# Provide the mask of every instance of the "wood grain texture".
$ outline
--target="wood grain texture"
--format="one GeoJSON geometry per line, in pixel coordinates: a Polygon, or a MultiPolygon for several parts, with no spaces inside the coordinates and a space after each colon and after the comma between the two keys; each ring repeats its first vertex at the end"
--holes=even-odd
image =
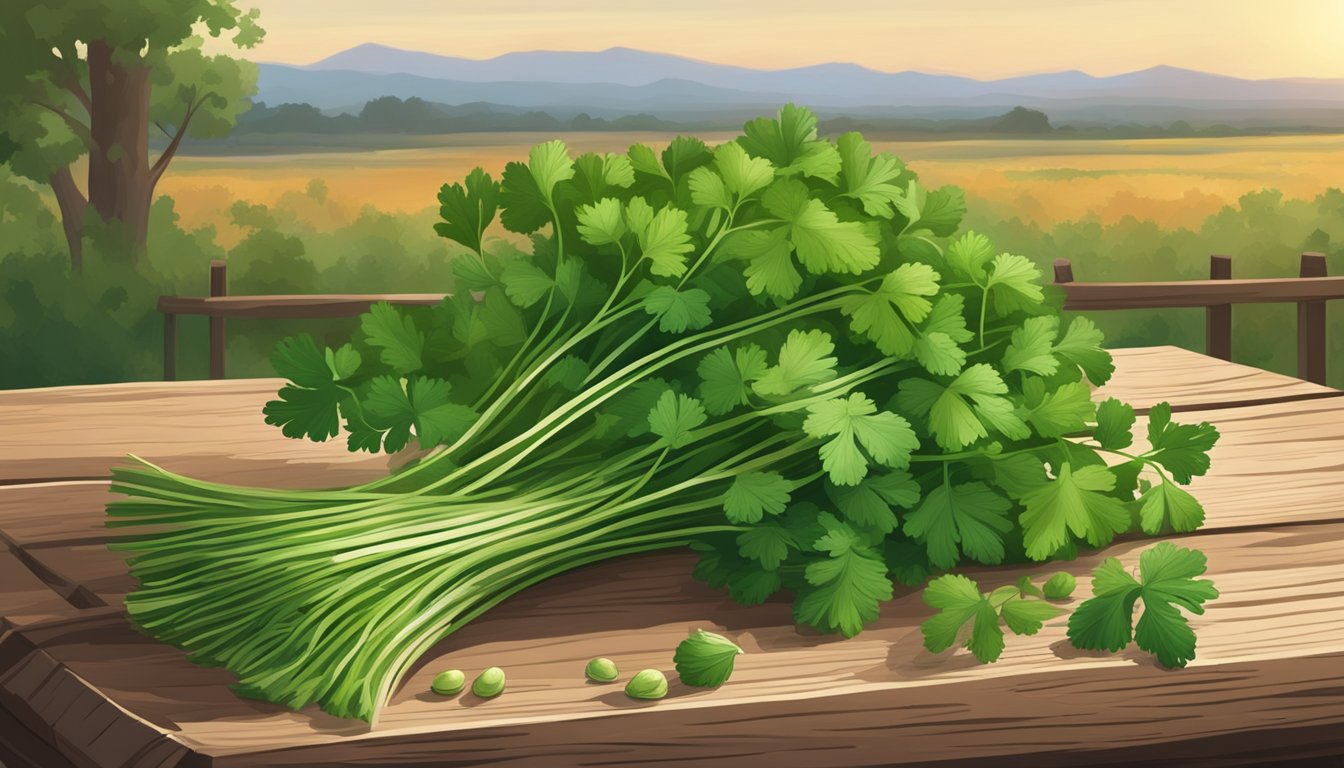
{"type": "MultiPolygon", "coordinates": [[[[740,765],[743,757],[788,766],[891,763],[1063,754],[1088,763],[1082,754],[1224,736],[1224,758],[1254,743],[1245,732],[1265,728],[1295,732],[1332,725],[1334,736],[1312,735],[1311,748],[1344,750],[1344,552],[1344,522],[1185,536],[1210,555],[1210,574],[1223,594],[1194,624],[1200,636],[1198,657],[1185,672],[1163,670],[1134,648],[1115,656],[1073,651],[1064,638],[1064,622],[1054,620],[1035,638],[1011,638],[1000,662],[980,666],[966,653],[932,655],[922,649],[917,624],[929,613],[916,592],[906,591],[885,606],[878,624],[850,641],[795,629],[786,602],[743,608],[688,578],[691,558],[683,554],[649,556],[590,567],[527,591],[483,617],[430,653],[372,730],[310,710],[295,713],[231,696],[227,671],[194,667],[180,653],[136,633],[112,613],[17,630],[0,647],[0,703],[36,731],[49,728],[57,744],[88,739],[82,721],[59,718],[67,702],[92,689],[129,712],[123,719],[165,734],[217,766],[429,765],[577,765],[628,764],[653,755],[670,765],[740,765]],[[730,684],[716,691],[691,690],[674,681],[669,698],[656,703],[633,703],[619,688],[584,683],[582,665],[592,655],[610,655],[627,673],[650,666],[670,673],[669,650],[695,626],[726,632],[747,649],[730,684]],[[464,695],[446,700],[426,692],[432,674],[449,665],[474,671],[490,665],[504,666],[511,678],[507,694],[486,702],[464,695]]],[[[969,569],[986,589],[1016,580],[1021,568],[969,569]]],[[[1152,542],[1130,541],[1104,552],[1130,563],[1152,542]]],[[[1103,556],[1093,554],[1061,567],[1083,578],[1103,556]]],[[[1286,738],[1280,758],[1298,755],[1286,738]]]]}
{"type": "Polygon", "coordinates": [[[1170,402],[1177,411],[1197,410],[1262,402],[1285,402],[1305,399],[1344,396],[1344,391],[1247,366],[1215,359],[1173,346],[1159,346],[1111,350],[1116,369],[1111,381],[1094,391],[1094,400],[1115,397],[1143,411],[1160,402],[1170,402]]]}
{"type": "MultiPolygon", "coordinates": [[[[285,440],[256,416],[278,382],[255,380],[0,393],[0,420],[26,417],[21,430],[0,432],[0,472],[17,479],[0,486],[0,535],[22,582],[12,595],[0,560],[0,615],[28,611],[0,629],[0,725],[0,749],[30,756],[45,748],[74,765],[161,766],[500,765],[620,765],[652,759],[674,765],[906,764],[950,760],[966,765],[1152,764],[1210,766],[1344,753],[1344,398],[1313,399],[1199,411],[1177,419],[1213,421],[1222,433],[1210,473],[1191,487],[1208,509],[1207,529],[1184,540],[1207,551],[1221,596],[1196,623],[1200,655],[1186,671],[1163,671],[1137,650],[1111,656],[1072,651],[1057,620],[1033,638],[1011,638],[1000,662],[982,667],[965,653],[933,655],[923,651],[917,626],[930,612],[912,590],[885,605],[878,625],[849,641],[795,629],[786,601],[745,608],[690,578],[692,556],[672,552],[596,565],[529,589],[469,625],[426,656],[372,730],[311,709],[295,712],[233,696],[229,672],[190,665],[182,653],[136,632],[121,615],[121,598],[133,585],[123,560],[102,545],[106,481],[54,480],[126,450],[127,438],[151,447],[169,468],[255,484],[342,485],[384,473],[377,459],[350,457],[342,447],[285,440]],[[633,703],[619,687],[584,683],[582,665],[594,655],[612,656],[627,675],[645,666],[671,671],[671,649],[694,626],[727,632],[748,650],[730,684],[715,692],[687,689],[673,678],[671,697],[658,703],[633,703]],[[442,699],[426,692],[434,672],[451,665],[473,672],[494,664],[509,670],[509,691],[496,700],[442,699]],[[26,444],[40,445],[38,482],[25,482],[10,461],[24,461],[26,444]],[[41,434],[86,422],[66,456],[41,434]],[[145,426],[144,408],[163,409],[162,421],[145,426]]],[[[1101,392],[1139,404],[1145,392],[1176,393],[1201,409],[1226,401],[1322,396],[1284,379],[1167,347],[1118,353],[1116,382],[1101,392]],[[1180,373],[1201,367],[1218,375],[1202,382],[1180,373]]],[[[1061,566],[1083,579],[1102,556],[1117,555],[1130,564],[1151,541],[1128,540],[1061,566]]],[[[987,589],[1050,568],[966,569],[987,589]]]]}
{"type": "Polygon", "coordinates": [[[263,422],[261,407],[276,394],[281,382],[273,378],[221,382],[194,381],[49,388],[0,392],[0,484],[108,477],[111,466],[126,464],[129,453],[177,472],[211,480],[280,487],[358,484],[386,474],[389,457],[349,453],[343,441],[319,443],[284,438],[278,429],[263,422]]]}

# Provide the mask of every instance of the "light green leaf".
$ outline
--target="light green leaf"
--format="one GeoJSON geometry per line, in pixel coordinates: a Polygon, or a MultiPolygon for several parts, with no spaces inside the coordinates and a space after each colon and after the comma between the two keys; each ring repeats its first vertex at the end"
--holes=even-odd
{"type": "MultiPolygon", "coordinates": [[[[687,270],[685,255],[694,249],[687,231],[686,213],[669,205],[661,209],[655,214],[646,226],[637,231],[643,258],[650,262],[650,271],[655,275],[669,277],[681,277],[687,270]]],[[[632,221],[631,228],[635,229],[632,221]]]]}
{"type": "Polygon", "coordinates": [[[1174,531],[1183,533],[1196,530],[1203,524],[1205,517],[1204,509],[1198,500],[1192,495],[1172,482],[1162,482],[1148,490],[1141,498],[1140,518],[1142,529],[1150,535],[1158,535],[1168,523],[1174,531]]]}
{"type": "Polygon", "coordinates": [[[1014,526],[1006,515],[1013,505],[980,481],[952,486],[940,485],[932,490],[916,510],[907,516],[903,528],[907,535],[926,543],[930,561],[941,568],[951,568],[959,561],[962,553],[984,564],[1002,563],[1005,554],[1004,535],[1014,526]]]}
{"type": "Polygon", "coordinates": [[[946,334],[937,332],[926,332],[916,339],[913,348],[914,357],[924,369],[935,375],[950,376],[957,375],[962,369],[966,360],[966,354],[951,337],[946,334]]]}
{"type": "Polygon", "coordinates": [[[861,222],[840,222],[836,215],[819,200],[813,199],[804,183],[791,179],[776,181],[762,196],[762,203],[771,213],[788,223],[788,238],[793,245],[800,261],[809,271],[818,274],[830,272],[860,274],[878,264],[879,252],[875,238],[861,222]]]}
{"type": "Polygon", "coordinates": [[[584,241],[595,246],[617,243],[626,232],[625,224],[620,201],[615,198],[604,198],[596,203],[577,207],[576,214],[578,223],[577,228],[584,241]]]}
{"type": "Polygon", "coordinates": [[[524,308],[531,307],[545,297],[555,285],[554,280],[531,261],[522,258],[509,261],[502,270],[500,279],[509,298],[515,305],[524,308]]]}
{"type": "Polygon", "coordinates": [[[1098,406],[1096,415],[1097,425],[1094,438],[1102,447],[1114,450],[1122,450],[1133,443],[1132,429],[1137,419],[1134,408],[1114,398],[1108,398],[1098,406]]]}
{"type": "Polygon", "coordinates": [[[946,258],[948,264],[959,276],[983,285],[987,278],[986,266],[994,257],[993,246],[986,236],[972,231],[963,235],[948,247],[946,258]]]}
{"type": "Polygon", "coordinates": [[[724,498],[725,514],[732,523],[752,523],[759,522],[764,514],[779,515],[784,511],[790,497],[791,485],[783,476],[775,472],[749,472],[737,476],[726,492],[724,498]]]}
{"type": "Polygon", "coordinates": [[[860,445],[874,461],[885,466],[898,469],[908,466],[911,452],[918,448],[918,440],[905,419],[891,412],[878,412],[875,403],[862,394],[854,392],[847,398],[838,398],[810,406],[802,428],[808,435],[817,438],[834,437],[819,449],[824,469],[836,485],[849,486],[858,484],[868,473],[868,460],[860,450],[860,445]]]}
{"type": "Polygon", "coordinates": [[[740,405],[748,404],[752,383],[764,374],[767,368],[765,351],[753,343],[731,351],[725,347],[717,348],[703,358],[697,369],[701,381],[700,395],[707,412],[713,415],[721,415],[740,405]]]}
{"type": "Polygon", "coordinates": [[[744,271],[748,289],[754,295],[766,294],[783,299],[789,299],[796,295],[802,283],[802,277],[796,268],[792,256],[792,247],[787,238],[787,228],[782,227],[769,230],[750,230],[735,233],[725,240],[723,247],[725,253],[748,262],[744,271]]]}
{"type": "Polygon", "coordinates": [[[787,557],[793,542],[791,534],[781,526],[772,523],[761,525],[753,525],[736,538],[740,554],[745,558],[757,561],[766,571],[775,571],[787,557]]]}
{"type": "Polygon", "coordinates": [[[664,332],[673,333],[682,333],[689,329],[698,329],[708,326],[711,321],[711,317],[708,305],[710,297],[708,293],[698,288],[679,291],[671,286],[664,285],[655,288],[643,297],[641,304],[646,313],[659,319],[659,329],[664,332]]]}
{"type": "Polygon", "coordinates": [[[857,131],[840,135],[837,145],[841,160],[841,180],[845,195],[859,200],[869,215],[891,218],[893,213],[892,205],[902,194],[902,189],[894,184],[904,172],[905,168],[901,161],[889,153],[881,153],[875,157],[871,157],[871,147],[857,131]]]}
{"type": "Polygon", "coordinates": [[[1059,320],[1054,316],[1039,316],[1027,318],[1021,327],[1013,331],[1010,343],[1003,355],[1003,367],[1005,372],[1021,370],[1044,376],[1050,376],[1058,370],[1058,362],[1053,353],[1054,340],[1058,334],[1059,320]]]}
{"type": "Polygon", "coordinates": [[[756,393],[765,396],[785,396],[803,388],[835,379],[837,359],[831,356],[834,350],[834,345],[829,335],[819,330],[804,331],[796,329],[791,331],[781,347],[778,364],[767,369],[753,385],[756,393]]]}
{"type": "MultiPolygon", "coordinates": [[[[1087,424],[1095,415],[1095,407],[1091,400],[1091,391],[1084,382],[1071,382],[1062,385],[1056,390],[1045,394],[1039,404],[1032,407],[1025,419],[1036,429],[1037,433],[1044,437],[1057,437],[1084,430],[1087,424]]],[[[1040,383],[1039,378],[1032,381],[1040,383]]]]}
{"type": "Polygon", "coordinates": [[[1044,297],[1040,284],[1041,274],[1039,268],[1026,257],[1004,253],[995,257],[989,273],[986,288],[993,300],[993,305],[997,314],[1002,316],[1020,310],[1033,311],[1043,303],[1044,297]]]}
{"type": "Polygon", "coordinates": [[[704,423],[706,419],[706,415],[699,401],[686,395],[679,395],[667,389],[647,416],[651,432],[660,437],[659,443],[673,449],[681,448],[693,440],[692,430],[704,423]]]}
{"type": "Polygon", "coordinates": [[[1122,501],[1105,493],[1115,488],[1115,475],[1104,466],[1091,465],[1075,468],[1067,462],[1061,464],[1058,478],[1026,494],[1022,500],[1026,508],[1020,518],[1027,555],[1033,559],[1044,560],[1070,542],[1069,533],[1085,540],[1092,546],[1099,547],[1109,543],[1115,535],[1128,529],[1130,524],[1129,512],[1122,501]]]}
{"type": "Polygon", "coordinates": [[[530,150],[528,167],[542,197],[548,205],[554,207],[553,195],[555,186],[559,183],[574,178],[574,164],[563,141],[553,140],[535,146],[530,150]]]}
{"type": "Polygon", "coordinates": [[[416,327],[413,321],[387,302],[375,302],[361,318],[361,328],[366,340],[370,345],[381,349],[380,360],[398,373],[409,373],[420,369],[423,365],[422,355],[425,341],[424,336],[416,327]]]}
{"type": "Polygon", "coordinates": [[[1090,319],[1081,316],[1073,319],[1064,335],[1055,346],[1054,351],[1060,356],[1077,365],[1092,383],[1099,386],[1109,380],[1114,371],[1114,366],[1111,355],[1101,346],[1105,337],[1090,319]]]}
{"type": "Polygon", "coordinates": [[[875,552],[865,547],[850,547],[826,559],[810,563],[803,573],[808,586],[800,590],[794,604],[795,621],[828,632],[838,631],[844,636],[851,637],[859,633],[866,623],[877,619],[880,604],[892,598],[892,584],[887,575],[887,566],[875,552]]]}
{"type": "Polygon", "coordinates": [[[715,165],[728,191],[737,196],[738,200],[744,199],[765,188],[774,180],[775,170],[770,161],[764,158],[752,158],[738,142],[727,142],[714,149],[715,165]]]}

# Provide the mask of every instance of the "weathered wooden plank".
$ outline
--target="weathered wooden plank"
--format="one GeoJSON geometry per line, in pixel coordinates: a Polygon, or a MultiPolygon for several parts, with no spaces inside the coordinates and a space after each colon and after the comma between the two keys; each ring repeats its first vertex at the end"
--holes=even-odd
{"type": "Polygon", "coordinates": [[[1228,304],[1257,304],[1330,300],[1344,298],[1344,277],[1323,277],[1316,277],[1177,281],[1129,283],[1123,282],[1069,282],[1061,284],[1067,294],[1063,309],[1075,311],[1204,307],[1228,304]]]}
{"type": "Polygon", "coordinates": [[[1143,411],[1160,402],[1170,402],[1176,410],[1193,410],[1341,396],[1343,391],[1251,367],[1215,359],[1173,346],[1161,346],[1112,350],[1116,371],[1110,382],[1094,391],[1094,400],[1113,396],[1143,411]]]}
{"type": "Polygon", "coordinates": [[[29,568],[12,549],[0,544],[0,633],[12,627],[72,614],[77,609],[29,568]]]}
{"type": "MultiPolygon", "coordinates": [[[[786,602],[743,608],[689,579],[689,555],[658,555],[588,567],[527,591],[473,623],[430,654],[371,730],[309,709],[296,713],[234,697],[226,691],[227,672],[190,666],[182,654],[139,635],[111,616],[23,629],[0,645],[2,705],[69,744],[80,742],[81,726],[52,715],[81,689],[68,687],[69,675],[217,766],[317,766],[337,764],[520,765],[623,764],[654,756],[672,765],[741,765],[744,758],[780,765],[911,763],[932,760],[1027,757],[1037,764],[1101,761],[1102,751],[1162,744],[1162,754],[1232,758],[1258,743],[1249,731],[1280,730],[1278,758],[1344,751],[1344,556],[1344,522],[1184,536],[1209,554],[1210,574],[1223,594],[1194,624],[1200,636],[1198,657],[1185,672],[1164,671],[1134,648],[1115,656],[1074,651],[1066,644],[1063,621],[1053,621],[1035,638],[1010,638],[1003,659],[979,666],[965,653],[931,655],[922,648],[917,624],[929,614],[916,592],[906,591],[886,606],[877,625],[850,641],[795,630],[786,602]],[[584,683],[582,665],[593,655],[609,655],[628,673],[647,666],[671,671],[671,648],[695,626],[726,632],[747,649],[730,684],[716,691],[691,690],[674,682],[670,698],[651,704],[627,700],[618,686],[584,683]],[[434,672],[449,665],[472,671],[499,664],[511,675],[508,693],[486,703],[467,695],[445,700],[425,692],[434,672]],[[1199,752],[1170,745],[1199,744],[1199,752]]],[[[1014,581],[1024,568],[971,569],[984,589],[1014,581]]],[[[1131,541],[1105,551],[1131,564],[1150,541],[1131,541]]],[[[1057,566],[1084,578],[1102,554],[1057,566]]]]}
{"type": "MultiPolygon", "coordinates": [[[[163,382],[21,390],[0,393],[0,473],[0,484],[106,477],[111,466],[125,462],[129,453],[182,473],[213,480],[285,487],[359,483],[385,474],[390,459],[348,452],[342,441],[319,443],[287,439],[262,420],[261,408],[283,383],[277,378],[215,382],[163,382]]],[[[1337,395],[1339,391],[1170,347],[1115,350],[1117,372],[1111,383],[1097,391],[1098,397],[1114,396],[1143,409],[1166,399],[1180,408],[1337,395]]],[[[404,461],[410,453],[390,461],[404,461]]]]}
{"type": "Polygon", "coordinates": [[[384,301],[399,305],[433,306],[441,303],[447,294],[360,294],[338,295],[285,295],[194,297],[161,296],[157,304],[158,311],[186,315],[205,315],[216,318],[248,318],[281,319],[315,318],[320,319],[355,316],[365,313],[373,303],[384,301]]]}
{"type": "Polygon", "coordinates": [[[16,390],[0,394],[0,484],[108,477],[112,465],[125,464],[130,453],[171,470],[206,479],[276,487],[302,487],[315,484],[354,485],[386,474],[389,457],[349,453],[343,441],[316,443],[284,438],[277,428],[264,424],[261,407],[275,396],[280,380],[261,379],[224,382],[163,382],[16,390]]]}

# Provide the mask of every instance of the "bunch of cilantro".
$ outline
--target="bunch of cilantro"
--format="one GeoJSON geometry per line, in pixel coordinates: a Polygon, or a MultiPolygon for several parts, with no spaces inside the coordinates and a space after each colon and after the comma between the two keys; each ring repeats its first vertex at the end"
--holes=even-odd
{"type": "Polygon", "coordinates": [[[850,636],[876,617],[896,584],[914,585],[959,563],[1055,559],[1129,531],[1190,530],[1201,522],[1200,506],[1176,484],[1204,471],[1214,432],[1150,419],[1151,451],[1126,454],[1135,411],[1113,400],[1095,406],[1089,392],[1114,370],[1096,326],[1081,317],[1064,324],[1035,264],[972,233],[956,236],[965,202],[956,188],[926,189],[902,163],[850,132],[833,141],[818,139],[814,114],[793,105],[746,124],[742,136],[712,148],[695,138],[677,137],[661,154],[636,143],[627,153],[572,156],[560,140],[540,144],[494,179],[479,169],[441,191],[439,234],[463,246],[452,297],[431,308],[372,307],[356,343],[325,349],[306,336],[288,339],[274,353],[275,369],[288,380],[264,415],[287,436],[322,441],[343,436],[352,451],[419,451],[415,462],[382,480],[338,491],[284,491],[201,483],[150,467],[117,471],[115,489],[132,497],[109,507],[115,524],[150,527],[123,542],[139,584],[126,606],[145,630],[237,675],[242,693],[296,707],[315,702],[334,714],[371,720],[416,659],[440,639],[525,587],[581,565],[639,552],[690,545],[701,554],[695,574],[747,605],[788,593],[797,623],[850,636]],[[1141,469],[1161,476],[1134,504],[1141,469]],[[498,223],[513,239],[488,237],[498,223]]]}

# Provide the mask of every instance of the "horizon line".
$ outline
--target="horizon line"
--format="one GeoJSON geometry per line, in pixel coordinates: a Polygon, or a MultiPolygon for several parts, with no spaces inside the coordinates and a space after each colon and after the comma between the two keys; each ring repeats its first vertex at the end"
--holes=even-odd
{"type": "MultiPolygon", "coordinates": [[[[505,56],[521,54],[597,54],[615,51],[627,51],[679,59],[711,66],[733,68],[765,73],[790,71],[826,66],[848,66],[883,75],[917,74],[944,77],[954,77],[982,83],[993,83],[1009,80],[1050,75],[1080,74],[1093,79],[1119,77],[1164,69],[1218,77],[1245,82],[1303,81],[1332,82],[1344,81],[1344,77],[1326,77],[1303,75],[1291,75],[1261,78],[1246,78],[1208,70],[1194,69],[1161,63],[1108,75],[1097,75],[1078,67],[1042,70],[987,79],[956,72],[910,68],[895,71],[878,69],[851,61],[821,61],[806,65],[772,68],[722,63],[676,53],[616,45],[598,49],[539,49],[513,50],[483,58],[475,58],[395,46],[367,40],[307,63],[272,60],[253,60],[258,64],[271,64],[303,69],[309,68],[335,57],[361,48],[372,47],[403,53],[417,54],[480,63],[488,62],[505,56]]],[[[384,74],[412,74],[402,72],[384,74]]]]}

